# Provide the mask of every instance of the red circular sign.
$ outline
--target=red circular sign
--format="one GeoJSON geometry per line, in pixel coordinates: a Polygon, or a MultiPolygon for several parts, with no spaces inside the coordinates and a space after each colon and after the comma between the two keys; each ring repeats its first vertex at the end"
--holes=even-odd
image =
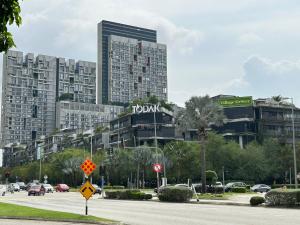
{"type": "Polygon", "coordinates": [[[153,170],[156,172],[161,172],[162,170],[162,165],[160,164],[154,164],[153,166],[153,170]]]}

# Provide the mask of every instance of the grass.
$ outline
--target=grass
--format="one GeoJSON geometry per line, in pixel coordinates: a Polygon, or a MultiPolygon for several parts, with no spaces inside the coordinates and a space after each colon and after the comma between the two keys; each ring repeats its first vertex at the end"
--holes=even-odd
{"type": "MultiPolygon", "coordinates": [[[[228,200],[230,195],[228,193],[222,194],[213,194],[207,193],[205,194],[197,194],[199,199],[212,200],[228,200]]],[[[197,199],[197,196],[194,194],[193,198],[196,199],[197,199]]]]}
{"type": "Polygon", "coordinates": [[[114,222],[114,221],[106,219],[93,216],[86,216],[78,214],[62,212],[48,210],[40,209],[24,206],[14,205],[16,204],[2,203],[0,201],[0,216],[7,217],[14,217],[33,218],[37,218],[53,220],[72,220],[83,221],[104,222],[114,222]]]}

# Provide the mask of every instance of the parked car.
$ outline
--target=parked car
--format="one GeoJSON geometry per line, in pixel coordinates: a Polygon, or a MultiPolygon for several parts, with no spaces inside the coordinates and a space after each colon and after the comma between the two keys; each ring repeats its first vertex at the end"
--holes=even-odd
{"type": "Polygon", "coordinates": [[[5,196],[5,195],[7,191],[6,185],[0,185],[0,194],[1,196],[5,196]]]}
{"type": "MultiPolygon", "coordinates": [[[[172,186],[169,184],[165,185],[164,186],[162,185],[158,188],[160,189],[167,186],[172,186]]],[[[154,193],[158,193],[157,188],[154,188],[154,193]]]]}
{"type": "Polygon", "coordinates": [[[225,185],[225,192],[228,192],[232,190],[233,188],[238,187],[247,187],[247,185],[243,182],[232,182],[225,185]]]}
{"type": "Polygon", "coordinates": [[[28,191],[28,196],[32,195],[36,196],[37,195],[41,196],[39,195],[44,195],[45,193],[45,189],[43,185],[39,185],[35,184],[37,185],[32,185],[28,191]]]}
{"type": "Polygon", "coordinates": [[[178,187],[185,187],[191,189],[190,185],[189,187],[188,184],[176,184],[173,186],[178,187]]]}
{"type": "Polygon", "coordinates": [[[99,193],[97,194],[101,194],[102,191],[100,187],[96,184],[92,184],[92,185],[96,190],[94,194],[99,193]]]}
{"type": "Polygon", "coordinates": [[[20,189],[21,190],[26,190],[26,186],[24,182],[15,182],[19,185],[20,189]]]}
{"type": "Polygon", "coordinates": [[[8,186],[8,191],[13,192],[19,192],[20,190],[20,186],[16,183],[10,183],[8,186]]]}
{"type": "Polygon", "coordinates": [[[261,193],[270,191],[271,189],[271,187],[267,185],[263,184],[257,184],[250,188],[251,191],[256,192],[261,192],[261,193]]]}
{"type": "Polygon", "coordinates": [[[58,184],[56,187],[56,192],[69,192],[69,186],[65,184],[58,184]]]}
{"type": "Polygon", "coordinates": [[[48,184],[43,184],[44,188],[45,188],[45,192],[48,193],[53,193],[54,191],[54,189],[52,185],[48,184]]]}

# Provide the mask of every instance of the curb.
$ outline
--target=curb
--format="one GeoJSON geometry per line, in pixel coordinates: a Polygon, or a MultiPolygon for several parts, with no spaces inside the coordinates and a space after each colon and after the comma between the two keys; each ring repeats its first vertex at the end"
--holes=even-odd
{"type": "Polygon", "coordinates": [[[25,220],[42,221],[60,222],[67,222],[77,224],[77,223],[86,224],[91,224],[108,225],[125,225],[125,224],[118,222],[106,222],[88,221],[80,221],[76,220],[60,219],[49,219],[34,217],[23,217],[5,216],[0,216],[0,220],[3,219],[21,220],[25,220]]]}

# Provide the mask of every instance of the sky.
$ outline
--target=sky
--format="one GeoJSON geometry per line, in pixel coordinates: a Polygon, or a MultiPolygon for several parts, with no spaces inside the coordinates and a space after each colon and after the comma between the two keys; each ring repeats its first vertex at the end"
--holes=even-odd
{"type": "MultiPolygon", "coordinates": [[[[21,2],[23,23],[20,28],[13,26],[9,28],[14,36],[17,50],[68,58],[93,61],[97,61],[97,24],[102,20],[108,20],[158,30],[158,42],[166,44],[168,48],[168,95],[169,101],[182,105],[192,96],[228,94],[258,98],[262,98],[280,95],[287,97],[293,97],[295,103],[300,107],[300,92],[297,87],[300,82],[300,5],[299,0],[163,0],[63,0],[32,0],[21,2]]],[[[2,55],[1,55],[0,70],[2,74],[2,55]]]]}

